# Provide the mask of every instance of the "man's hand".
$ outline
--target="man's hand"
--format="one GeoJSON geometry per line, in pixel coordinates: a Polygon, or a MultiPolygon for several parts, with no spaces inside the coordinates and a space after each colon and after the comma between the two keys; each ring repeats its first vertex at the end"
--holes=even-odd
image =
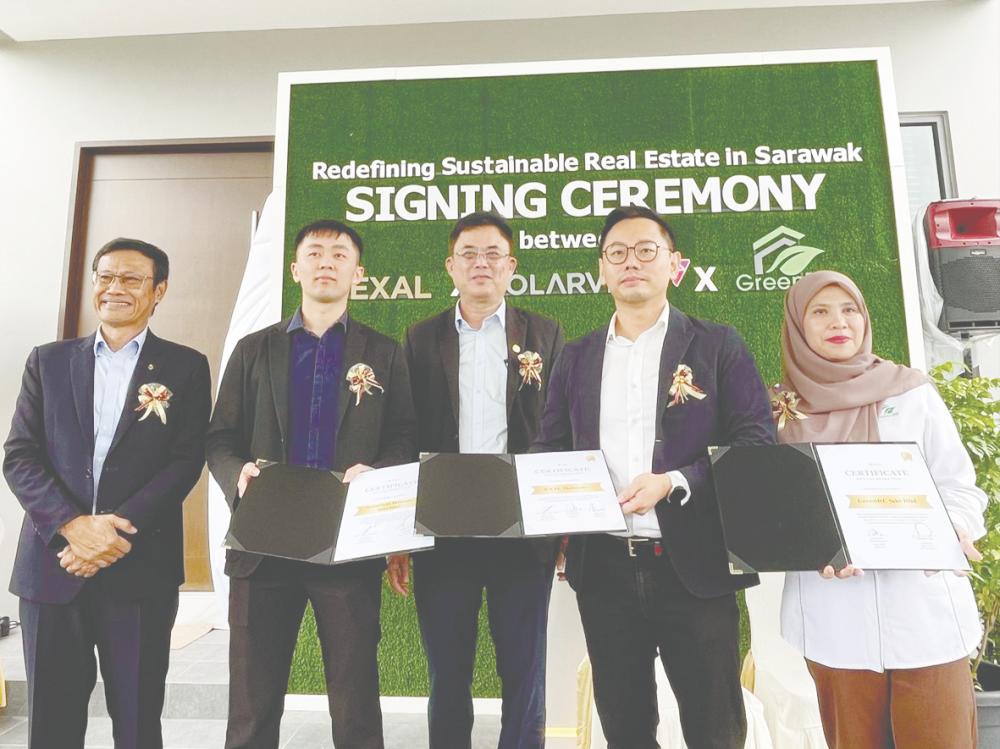
{"type": "Polygon", "coordinates": [[[343,483],[349,483],[362,473],[372,470],[371,466],[359,463],[348,468],[344,475],[343,483]]]}
{"type": "Polygon", "coordinates": [[[81,515],[64,525],[59,532],[68,541],[71,553],[82,562],[98,564],[103,561],[107,567],[131,551],[131,542],[119,535],[118,530],[133,535],[138,531],[129,520],[113,514],[102,515],[81,515]]]}
{"type": "Polygon", "coordinates": [[[566,553],[570,536],[564,536],[560,539],[560,543],[556,558],[555,565],[556,577],[558,581],[566,581],[566,553]]]}
{"type": "Polygon", "coordinates": [[[836,570],[832,565],[828,565],[818,572],[825,579],[846,579],[852,577],[865,575],[863,569],[848,565],[840,570],[836,570]]]}
{"type": "Polygon", "coordinates": [[[636,477],[618,496],[622,511],[626,514],[644,515],[669,494],[673,487],[670,477],[666,474],[645,473],[636,477]]]}
{"type": "Polygon", "coordinates": [[[237,483],[237,489],[238,497],[242,499],[251,481],[260,474],[260,470],[254,462],[246,462],[242,468],[237,483]]]}
{"type": "Polygon", "coordinates": [[[402,596],[407,596],[409,589],[409,554],[389,555],[386,573],[389,584],[392,590],[402,596]]]}
{"type": "Polygon", "coordinates": [[[96,563],[83,562],[72,552],[71,547],[68,546],[63,548],[58,554],[60,562],[60,566],[69,573],[79,577],[88,578],[92,577],[103,568],[105,568],[109,565],[103,561],[96,563]]]}

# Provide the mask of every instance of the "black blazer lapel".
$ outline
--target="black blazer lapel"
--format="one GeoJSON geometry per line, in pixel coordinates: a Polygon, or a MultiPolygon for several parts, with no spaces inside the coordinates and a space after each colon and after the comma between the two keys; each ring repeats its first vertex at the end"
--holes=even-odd
{"type": "Polygon", "coordinates": [[[81,340],[78,346],[71,352],[70,375],[72,394],[85,447],[85,454],[92,458],[94,451],[94,380],[95,358],[93,351],[96,337],[96,333],[81,340]]]}
{"type": "MultiPolygon", "coordinates": [[[[362,363],[372,366],[371,362],[364,361],[367,338],[364,328],[354,320],[348,319],[341,377],[341,389],[338,401],[338,416],[337,423],[339,432],[349,405],[353,405],[357,399],[357,395],[350,391],[350,384],[347,378],[347,373],[352,366],[362,363]]],[[[379,378],[380,373],[376,371],[375,376],[379,378]]]]}
{"type": "Polygon", "coordinates": [[[667,333],[662,347],[657,399],[656,418],[657,437],[662,437],[659,432],[665,410],[670,398],[668,392],[672,384],[674,372],[686,353],[693,337],[693,332],[689,318],[672,305],[669,311],[667,333]]]}
{"type": "Polygon", "coordinates": [[[578,418],[580,426],[577,432],[581,438],[578,443],[578,449],[600,449],[600,420],[603,368],[608,329],[605,327],[590,335],[577,360],[578,381],[574,383],[577,390],[575,397],[579,406],[578,418]]]}
{"type": "Polygon", "coordinates": [[[288,413],[288,382],[290,362],[290,335],[286,330],[288,321],[283,321],[281,325],[271,331],[267,338],[267,348],[268,370],[277,422],[279,426],[282,445],[287,445],[288,413]]]}
{"type": "Polygon", "coordinates": [[[148,330],[144,344],[128,387],[122,413],[119,419],[114,437],[109,448],[108,454],[112,453],[132,425],[139,419],[142,414],[136,410],[138,403],[138,390],[143,383],[158,382],[160,371],[162,365],[160,339],[148,330]]]}
{"type": "Polygon", "coordinates": [[[442,314],[440,320],[440,326],[437,332],[437,342],[443,374],[446,380],[456,428],[459,422],[459,346],[458,335],[455,325],[454,309],[451,309],[442,314]]]}
{"type": "Polygon", "coordinates": [[[512,411],[512,407],[521,385],[518,356],[526,350],[526,334],[527,322],[526,317],[522,311],[507,304],[506,308],[505,323],[507,346],[506,354],[508,365],[507,370],[506,404],[508,423],[512,411]]]}

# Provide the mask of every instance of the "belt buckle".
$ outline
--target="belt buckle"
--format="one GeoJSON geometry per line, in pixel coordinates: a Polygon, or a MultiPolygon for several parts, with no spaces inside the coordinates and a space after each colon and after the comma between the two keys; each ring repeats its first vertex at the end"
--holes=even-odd
{"type": "Polygon", "coordinates": [[[627,553],[630,558],[636,558],[638,555],[638,548],[643,541],[643,539],[638,539],[633,537],[629,537],[625,540],[627,541],[627,553]]]}

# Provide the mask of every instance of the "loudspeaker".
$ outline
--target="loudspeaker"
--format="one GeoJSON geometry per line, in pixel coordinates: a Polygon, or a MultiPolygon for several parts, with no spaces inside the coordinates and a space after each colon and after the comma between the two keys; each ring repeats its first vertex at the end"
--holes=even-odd
{"type": "Polygon", "coordinates": [[[1000,200],[964,200],[931,203],[927,210],[926,219],[930,273],[944,301],[939,327],[949,333],[1000,331],[1000,200]]]}

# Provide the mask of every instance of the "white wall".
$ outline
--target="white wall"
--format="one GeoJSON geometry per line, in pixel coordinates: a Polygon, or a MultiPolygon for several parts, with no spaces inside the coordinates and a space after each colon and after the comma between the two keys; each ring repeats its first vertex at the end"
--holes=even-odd
{"type": "MultiPolygon", "coordinates": [[[[444,24],[310,31],[257,32],[0,45],[0,315],[5,364],[0,370],[0,436],[5,436],[20,381],[21,367],[32,345],[55,338],[67,226],[74,143],[83,141],[263,135],[274,133],[275,80],[278,71],[341,68],[867,46],[890,46],[893,55],[899,108],[903,111],[946,110],[950,113],[959,187],[963,195],[1000,196],[1000,54],[996,40],[1000,25],[1000,0],[958,0],[888,5],[600,17],[542,21],[444,24]]],[[[0,544],[0,584],[6,586],[21,512],[5,485],[0,490],[0,520],[7,530],[0,544]]],[[[0,592],[0,614],[15,612],[15,600],[0,592]]]]}

